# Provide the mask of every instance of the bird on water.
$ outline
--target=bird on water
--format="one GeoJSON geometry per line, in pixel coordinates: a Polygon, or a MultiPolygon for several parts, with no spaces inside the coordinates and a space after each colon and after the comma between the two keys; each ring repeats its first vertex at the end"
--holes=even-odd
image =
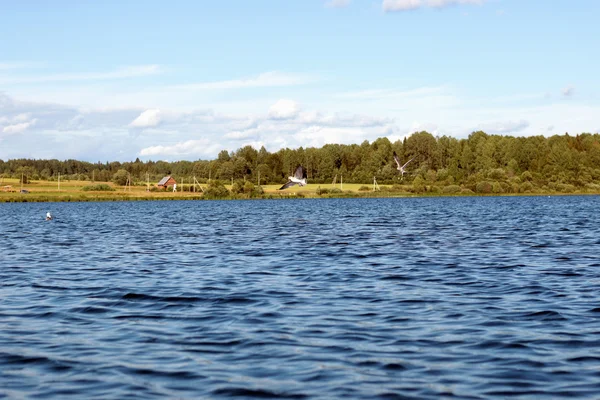
{"type": "Polygon", "coordinates": [[[277,190],[283,190],[288,188],[294,185],[304,186],[306,185],[307,173],[305,169],[301,166],[298,166],[295,171],[294,176],[292,176],[288,177],[289,181],[286,183],[280,188],[277,190]]]}
{"type": "Polygon", "coordinates": [[[47,212],[46,217],[47,222],[48,220],[52,220],[53,218],[50,212],[47,212]]]}
{"type": "Polygon", "coordinates": [[[415,157],[412,158],[403,165],[402,166],[397,155],[395,151],[394,150],[393,155],[394,159],[397,165],[397,169],[401,175],[403,180],[403,176],[406,172],[406,167],[410,162],[414,160],[415,157]]]}

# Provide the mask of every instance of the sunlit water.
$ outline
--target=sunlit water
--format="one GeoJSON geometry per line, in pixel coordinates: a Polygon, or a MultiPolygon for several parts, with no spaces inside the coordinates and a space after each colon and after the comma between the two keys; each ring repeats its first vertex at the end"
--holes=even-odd
{"type": "Polygon", "coordinates": [[[329,200],[0,204],[0,398],[331,398],[526,398],[600,398],[600,197],[520,197],[516,198],[345,199],[329,200]],[[47,210],[55,215],[54,221],[44,221],[47,210]]]}

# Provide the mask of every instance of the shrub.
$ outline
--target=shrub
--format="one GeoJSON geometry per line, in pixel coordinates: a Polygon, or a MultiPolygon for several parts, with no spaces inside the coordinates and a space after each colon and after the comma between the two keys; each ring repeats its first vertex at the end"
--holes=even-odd
{"type": "Polygon", "coordinates": [[[252,182],[248,181],[247,180],[244,184],[243,188],[243,192],[249,194],[251,194],[254,190],[254,185],[252,182]]]}
{"type": "Polygon", "coordinates": [[[504,193],[504,190],[502,186],[499,182],[493,182],[492,185],[492,189],[493,193],[504,193]]]}
{"type": "Polygon", "coordinates": [[[448,194],[456,194],[461,192],[461,190],[460,186],[456,185],[448,185],[450,186],[445,186],[442,191],[443,193],[448,194]]]}
{"type": "Polygon", "coordinates": [[[237,181],[235,182],[234,182],[231,188],[231,192],[235,194],[239,194],[243,192],[243,182],[239,182],[237,181]]]}
{"type": "Polygon", "coordinates": [[[593,192],[600,192],[600,185],[598,184],[593,183],[589,183],[586,185],[586,189],[593,192]]]}
{"type": "Polygon", "coordinates": [[[490,193],[492,193],[493,188],[491,183],[489,182],[484,181],[482,182],[477,183],[476,188],[476,192],[479,193],[485,194],[490,193]]]}
{"type": "MultiPolygon", "coordinates": [[[[520,186],[519,191],[522,193],[527,193],[532,191],[533,190],[533,186],[532,183],[527,181],[528,182],[523,182],[520,186]]],[[[526,172],[528,172],[527,170],[526,172]]]]}
{"type": "Polygon", "coordinates": [[[254,196],[262,196],[264,193],[264,188],[263,190],[262,186],[254,186],[254,188],[252,194],[254,196]]]}
{"type": "Polygon", "coordinates": [[[364,185],[362,186],[357,190],[360,191],[369,191],[372,189],[369,187],[364,185]]]}
{"type": "Polygon", "coordinates": [[[449,178],[449,173],[448,169],[444,168],[443,168],[437,171],[437,181],[440,182],[444,181],[449,178]]]}
{"type": "Polygon", "coordinates": [[[84,191],[113,191],[117,190],[113,187],[107,184],[97,184],[95,185],[91,185],[85,186],[81,189],[84,191]]]}
{"type": "Polygon", "coordinates": [[[506,172],[501,168],[497,168],[499,169],[494,169],[490,170],[487,177],[493,180],[502,180],[506,178],[506,172]]]}
{"type": "Polygon", "coordinates": [[[558,191],[562,193],[572,193],[576,191],[575,185],[567,184],[560,183],[556,185],[557,192],[558,191]]]}
{"type": "Polygon", "coordinates": [[[413,181],[413,191],[416,193],[421,193],[425,191],[424,179],[419,175],[413,181]]]}
{"type": "Polygon", "coordinates": [[[521,174],[521,179],[524,181],[531,181],[533,178],[532,174],[528,171],[526,171],[521,174]]]}
{"type": "Polygon", "coordinates": [[[127,182],[129,177],[129,173],[125,170],[124,169],[120,169],[112,176],[112,181],[116,184],[121,186],[126,185],[127,182]]]}
{"type": "Polygon", "coordinates": [[[230,196],[230,192],[222,183],[216,180],[211,180],[208,186],[204,192],[204,198],[209,199],[213,199],[226,198],[230,196]]]}
{"type": "Polygon", "coordinates": [[[406,187],[400,184],[396,183],[391,187],[391,191],[394,192],[407,192],[408,190],[406,187]]]}

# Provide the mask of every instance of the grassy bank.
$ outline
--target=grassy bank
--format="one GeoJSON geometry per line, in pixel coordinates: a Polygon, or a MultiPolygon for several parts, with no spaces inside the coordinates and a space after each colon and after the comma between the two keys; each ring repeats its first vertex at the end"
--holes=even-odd
{"type": "MultiPolygon", "coordinates": [[[[167,191],[148,191],[146,186],[133,186],[129,187],[117,186],[109,182],[71,181],[64,181],[60,183],[49,181],[34,181],[21,185],[17,179],[3,179],[0,185],[0,202],[72,202],[103,201],[200,200],[205,198],[201,191],[195,192],[187,185],[177,192],[167,191]],[[93,190],[99,188],[105,190],[93,190]]],[[[411,185],[380,185],[378,190],[373,191],[372,185],[356,184],[310,184],[304,187],[295,186],[284,191],[277,190],[281,185],[262,185],[263,194],[251,196],[243,193],[237,194],[230,193],[223,198],[237,199],[252,198],[274,199],[295,198],[351,198],[437,196],[464,196],[483,195],[465,188],[449,191],[447,187],[425,186],[417,190],[411,185]]],[[[569,193],[541,190],[519,193],[488,193],[495,195],[549,195],[572,194],[600,194],[600,192],[583,188],[569,193]]],[[[225,185],[226,189],[230,191],[233,186],[225,185]]]]}

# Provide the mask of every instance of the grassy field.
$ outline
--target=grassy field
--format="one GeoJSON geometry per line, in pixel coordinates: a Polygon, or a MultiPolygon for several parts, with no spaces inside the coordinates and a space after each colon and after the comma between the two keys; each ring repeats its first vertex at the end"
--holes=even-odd
{"type": "MultiPolygon", "coordinates": [[[[126,188],[122,186],[117,186],[110,182],[70,181],[60,181],[60,187],[56,181],[34,181],[21,185],[18,179],[3,178],[0,184],[0,202],[33,202],[56,201],[108,201],[131,200],[147,200],[202,199],[202,192],[181,191],[181,185],[178,185],[179,192],[165,191],[148,191],[146,186],[133,186],[126,188]],[[83,191],[84,186],[107,184],[116,190],[113,191],[83,191]],[[6,190],[5,186],[10,186],[12,190],[6,190]],[[21,194],[21,188],[28,192],[21,194]]],[[[295,186],[284,191],[277,190],[281,185],[262,185],[266,196],[283,197],[301,196],[306,197],[319,197],[316,190],[321,189],[331,190],[335,188],[340,189],[340,184],[335,185],[327,184],[310,184],[304,187],[295,186]]],[[[366,185],[358,184],[343,184],[343,193],[349,195],[358,195],[360,187],[366,185]]],[[[231,189],[231,185],[226,185],[227,190],[231,189]]],[[[186,191],[190,186],[185,184],[186,191]]]]}
{"type": "MultiPolygon", "coordinates": [[[[202,192],[189,192],[190,185],[185,185],[186,191],[181,191],[181,185],[178,184],[178,191],[148,191],[146,185],[132,186],[127,188],[115,185],[111,182],[69,181],[61,181],[59,189],[57,181],[32,181],[21,186],[18,179],[2,178],[0,182],[0,202],[36,202],[107,201],[162,200],[199,200],[204,198],[202,192]],[[86,191],[83,187],[100,184],[109,185],[114,191],[86,191]],[[5,190],[8,185],[13,190],[5,190]],[[22,187],[25,193],[20,192],[22,187]]],[[[440,189],[436,191],[431,190],[418,194],[410,193],[410,186],[396,187],[392,190],[390,185],[379,185],[380,191],[372,192],[372,185],[358,184],[344,184],[342,188],[339,184],[309,184],[304,187],[294,186],[282,191],[276,190],[282,185],[263,185],[264,194],[260,197],[270,199],[305,197],[303,198],[344,197],[403,197],[424,196],[428,197],[449,196],[464,196],[481,195],[470,191],[447,194],[442,193],[440,189]],[[358,190],[363,186],[369,187],[367,191],[358,190]],[[335,189],[334,193],[330,192],[335,189]]],[[[539,195],[600,194],[597,190],[589,190],[583,189],[575,192],[563,193],[555,191],[539,190],[520,193],[490,193],[482,195],[510,196],[539,195]]],[[[231,195],[230,198],[247,198],[249,195],[231,195]]],[[[226,185],[227,190],[231,190],[231,185],[226,185]]]]}

